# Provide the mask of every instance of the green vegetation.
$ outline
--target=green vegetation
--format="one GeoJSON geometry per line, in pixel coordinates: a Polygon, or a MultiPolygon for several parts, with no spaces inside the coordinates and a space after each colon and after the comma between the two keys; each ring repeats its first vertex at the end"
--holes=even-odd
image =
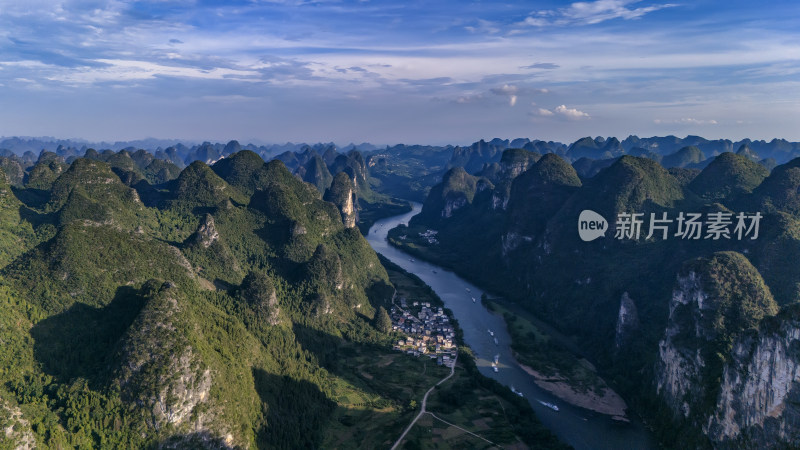
{"type": "Polygon", "coordinates": [[[0,267],[4,266],[22,253],[37,240],[34,231],[33,227],[30,222],[23,220],[21,213],[25,211],[25,207],[23,205],[15,195],[13,190],[4,174],[0,171],[0,225],[0,260],[0,267]]]}
{"type": "Polygon", "coordinates": [[[384,333],[387,333],[391,331],[391,319],[388,314],[386,310],[383,306],[380,306],[376,315],[375,324],[377,330],[384,333]]]}
{"type": "MultiPolygon", "coordinates": [[[[318,190],[294,177],[280,162],[265,163],[249,151],[233,155],[211,168],[197,161],[176,175],[172,166],[139,153],[87,152],[88,158],[76,158],[69,167],[44,154],[32,187],[14,188],[0,180],[0,393],[0,425],[14,427],[14,437],[46,448],[153,448],[161,445],[188,448],[250,447],[257,448],[382,447],[394,442],[426,390],[448,371],[435,363],[388,350],[395,339],[386,310],[394,291],[387,272],[358,230],[345,227],[335,206],[321,200],[318,190]]],[[[0,432],[0,449],[9,446],[5,434],[0,432]]]]}
{"type": "Polygon", "coordinates": [[[444,210],[448,202],[458,202],[462,200],[467,203],[471,203],[476,193],[479,178],[468,174],[462,167],[455,167],[444,174],[442,183],[433,187],[425,203],[426,210],[435,211],[440,211],[444,210]]]}
{"type": "Polygon", "coordinates": [[[663,167],[668,168],[678,167],[682,168],[697,165],[706,159],[706,157],[698,147],[691,145],[693,146],[686,146],[671,154],[663,156],[660,162],[663,167]]]}
{"type": "MultiPolygon", "coordinates": [[[[596,203],[598,212],[612,213],[633,211],[640,212],[648,212],[656,208],[670,208],[676,206],[678,202],[684,198],[684,193],[678,182],[668,172],[656,162],[648,159],[629,156],[624,156],[585,185],[587,189],[581,190],[589,195],[584,201],[588,204],[596,203]]],[[[617,214],[607,214],[613,217],[617,214]]]]}
{"type": "Polygon", "coordinates": [[[535,325],[526,315],[514,313],[502,305],[488,299],[484,304],[491,310],[502,315],[505,320],[512,342],[511,346],[514,351],[516,359],[521,363],[548,377],[560,377],[577,391],[595,390],[600,391],[603,385],[592,365],[584,359],[580,359],[574,354],[575,349],[566,347],[559,339],[555,339],[535,325]]]}
{"type": "MultiPolygon", "coordinates": [[[[690,354],[699,349],[707,365],[700,377],[705,414],[714,406],[724,366],[731,361],[733,343],[754,335],[779,312],[800,301],[800,271],[794,261],[800,248],[799,158],[777,167],[768,175],[762,166],[739,155],[724,152],[701,172],[696,169],[667,170],[653,160],[625,155],[582,183],[569,163],[554,155],[546,155],[514,179],[498,179],[494,188],[480,189],[452,173],[433,188],[421,214],[389,233],[390,243],[413,255],[448,268],[498,294],[553,326],[564,337],[554,346],[519,315],[506,316],[519,358],[540,371],[567,375],[576,385],[595,386],[593,370],[565,351],[578,347],[634,409],[655,422],[666,445],[675,445],[679,436],[699,436],[699,429],[677,435],[674,428],[693,424],[672,422],[673,413],[652,388],[661,374],[653,373],[670,316],[669,306],[678,275],[689,269],[708,274],[713,283],[705,288],[714,298],[698,326],[702,341],[688,335],[676,337],[679,347],[690,354]],[[679,213],[701,213],[705,219],[712,212],[731,213],[730,239],[706,239],[707,228],[696,241],[675,236],[679,213]],[[576,232],[577,216],[586,209],[598,212],[610,222],[604,238],[583,243],[576,232]],[[643,214],[644,224],[638,239],[614,239],[615,219],[620,212],[643,214]],[[736,239],[737,213],[761,213],[758,239],[736,239]],[[651,213],[672,219],[667,240],[657,236],[646,240],[651,213]],[[445,203],[441,193],[447,191],[459,194],[462,202],[445,203]],[[636,309],[622,308],[625,296],[636,309]],[[422,235],[436,230],[435,241],[422,235]]],[[[598,144],[585,141],[585,151],[600,151],[598,144]]],[[[689,319],[679,310],[675,320],[689,319]]],[[[693,149],[684,149],[687,155],[697,154],[693,149]]]]}
{"type": "Polygon", "coordinates": [[[299,173],[298,173],[303,180],[313,185],[321,192],[325,192],[326,189],[330,187],[333,178],[324,161],[319,155],[315,155],[306,165],[302,167],[299,173]]]}
{"type": "Polygon", "coordinates": [[[795,158],[787,163],[776,167],[770,175],[754,190],[755,203],[771,212],[784,212],[795,216],[796,217],[800,216],[800,191],[797,190],[800,186],[800,158],[795,158]]]}
{"type": "Polygon", "coordinates": [[[182,171],[178,178],[173,181],[170,190],[173,194],[170,206],[175,209],[184,209],[198,207],[214,207],[226,201],[233,200],[240,204],[247,204],[247,198],[232,187],[216,174],[205,164],[199,161],[195,161],[182,171]]]}
{"type": "Polygon", "coordinates": [[[255,153],[251,151],[241,151],[216,163],[213,167],[214,172],[226,181],[232,186],[238,189],[246,195],[251,196],[257,190],[266,185],[267,181],[267,174],[263,159],[255,153]]]}
{"type": "Polygon", "coordinates": [[[38,161],[27,175],[27,180],[25,184],[27,188],[43,190],[49,190],[56,178],[67,169],[67,165],[62,158],[52,153],[47,152],[43,152],[38,161]]]}
{"type": "MultiPolygon", "coordinates": [[[[428,399],[427,410],[450,423],[479,435],[502,446],[523,444],[533,449],[556,449],[567,448],[539,423],[528,402],[514,394],[506,387],[479,373],[473,356],[464,344],[461,331],[456,321],[456,338],[460,348],[454,377],[437,387],[428,399]]],[[[404,448],[461,448],[465,446],[481,448],[487,443],[438,420],[420,419],[404,441],[404,448]]],[[[417,276],[406,272],[400,267],[381,257],[391,281],[397,289],[396,296],[428,303],[437,307],[443,306],[441,299],[417,276]]],[[[448,371],[439,367],[439,377],[426,386],[430,387],[448,371]]]]}
{"type": "Polygon", "coordinates": [[[717,157],[699,174],[695,177],[689,185],[690,189],[702,197],[709,200],[717,200],[749,193],[763,181],[770,174],[763,166],[743,156],[727,152],[717,157]]]}
{"type": "Polygon", "coordinates": [[[703,313],[696,317],[687,305],[679,305],[674,312],[677,324],[682,325],[681,333],[673,337],[673,341],[682,348],[693,349],[701,354],[705,363],[702,385],[706,387],[707,398],[697,400],[703,407],[703,411],[709,411],[715,404],[724,365],[730,360],[732,347],[735,339],[749,332],[757,331],[762,320],[778,313],[778,307],[769,289],[756,269],[742,254],[734,252],[718,252],[707,258],[701,258],[687,262],[682,271],[682,276],[695,272],[703,281],[702,291],[708,296],[703,303],[703,313]],[[702,331],[699,336],[696,330],[698,326],[702,331]]]}

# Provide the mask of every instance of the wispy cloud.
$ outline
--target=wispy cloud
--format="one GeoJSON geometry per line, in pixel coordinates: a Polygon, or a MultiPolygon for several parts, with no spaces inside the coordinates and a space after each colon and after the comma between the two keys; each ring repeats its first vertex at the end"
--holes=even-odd
{"type": "Polygon", "coordinates": [[[619,18],[627,20],[638,19],[649,13],[663,9],[678,6],[674,4],[654,4],[647,6],[635,7],[631,6],[642,2],[639,0],[597,0],[593,2],[576,2],[565,8],[550,10],[539,10],[524,19],[522,24],[535,27],[543,27],[553,25],[584,24],[596,24],[606,21],[619,18]]]}
{"type": "Polygon", "coordinates": [[[169,131],[172,117],[193,117],[181,123],[187,136],[194,130],[232,130],[269,123],[275,128],[263,129],[264,137],[311,139],[301,133],[341,133],[347,128],[367,131],[353,139],[369,139],[372,131],[424,140],[432,136],[493,135],[527,135],[531,120],[519,111],[524,104],[550,139],[568,135],[662,132],[671,128],[760,135],[771,130],[796,130],[800,97],[800,33],[796,28],[800,10],[783,4],[767,9],[743,1],[722,6],[707,2],[674,6],[675,0],[606,0],[571,2],[532,12],[529,3],[442,2],[276,1],[199,2],[195,0],[32,0],[3,3],[0,25],[0,103],[13,106],[0,111],[4,134],[59,127],[96,132],[96,123],[127,133],[152,134],[149,127],[169,131]],[[76,117],[72,121],[57,113],[78,104],[99,112],[91,119],[76,117]],[[214,121],[198,112],[228,107],[230,122],[214,121]],[[679,7],[692,13],[676,17],[679,7]],[[132,111],[149,112],[136,118],[132,111]]]}
{"type": "Polygon", "coordinates": [[[655,124],[674,125],[717,125],[718,123],[716,120],[710,119],[680,118],[676,119],[655,119],[654,122],[655,124]]]}
{"type": "MultiPolygon", "coordinates": [[[[519,98],[524,96],[529,97],[536,94],[545,94],[549,92],[547,89],[526,87],[510,84],[505,84],[501,86],[492,88],[487,92],[496,96],[504,97],[508,99],[508,104],[512,107],[516,105],[519,98]]],[[[484,99],[485,97],[482,93],[475,99],[484,99]]]]}
{"type": "Polygon", "coordinates": [[[497,34],[502,30],[498,24],[487,20],[479,19],[473,24],[469,25],[463,28],[471,33],[478,33],[497,34]]]}
{"type": "Polygon", "coordinates": [[[519,68],[524,69],[539,69],[550,70],[559,68],[560,66],[556,64],[547,62],[542,63],[538,62],[527,66],[522,66],[519,68]]]}
{"type": "Polygon", "coordinates": [[[89,69],[51,75],[46,79],[54,81],[62,81],[68,83],[93,83],[100,82],[150,79],[161,76],[185,78],[214,79],[227,79],[252,80],[260,74],[256,70],[239,70],[227,68],[215,68],[208,70],[204,70],[192,67],[172,66],[145,61],[129,60],[97,60],[108,66],[102,69],[89,69]]]}

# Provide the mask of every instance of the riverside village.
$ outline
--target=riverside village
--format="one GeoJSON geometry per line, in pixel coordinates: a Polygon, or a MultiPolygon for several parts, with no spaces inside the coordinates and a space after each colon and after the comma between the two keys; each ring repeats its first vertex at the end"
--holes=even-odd
{"type": "Polygon", "coordinates": [[[393,348],[417,357],[424,355],[437,360],[437,364],[450,367],[454,364],[457,351],[457,347],[454,342],[455,338],[454,328],[449,319],[442,308],[431,307],[430,303],[413,301],[410,307],[406,298],[400,297],[398,306],[395,302],[390,311],[393,330],[406,334],[406,338],[399,340],[393,348]]]}

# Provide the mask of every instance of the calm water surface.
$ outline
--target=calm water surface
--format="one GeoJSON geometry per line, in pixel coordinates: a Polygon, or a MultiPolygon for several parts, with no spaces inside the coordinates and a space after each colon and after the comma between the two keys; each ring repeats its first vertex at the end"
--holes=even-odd
{"type": "Polygon", "coordinates": [[[379,221],[369,230],[367,239],[374,250],[409,272],[416,274],[435,291],[453,313],[463,330],[466,343],[474,352],[481,373],[521,392],[530,403],[540,421],[560,438],[577,449],[650,449],[657,448],[655,441],[640,422],[622,424],[612,421],[609,417],[567,404],[535,385],[532,377],[522,370],[514,359],[510,347],[510,339],[503,318],[488,311],[480,302],[482,290],[447,270],[432,264],[419,260],[389,245],[386,238],[389,230],[407,221],[420,211],[421,205],[413,202],[413,211],[379,221]],[[490,365],[494,357],[499,354],[499,370],[496,374],[490,365]],[[543,405],[539,401],[549,402],[558,406],[558,412],[543,405]],[[489,333],[489,329],[495,334],[492,338],[489,333]]]}

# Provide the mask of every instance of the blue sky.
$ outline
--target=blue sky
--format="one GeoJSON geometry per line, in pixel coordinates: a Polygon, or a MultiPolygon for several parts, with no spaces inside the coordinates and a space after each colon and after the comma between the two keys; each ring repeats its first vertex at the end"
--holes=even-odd
{"type": "Polygon", "coordinates": [[[800,139],[800,3],[792,1],[655,1],[603,0],[583,2],[531,1],[526,2],[287,0],[218,1],[30,0],[0,3],[0,135],[50,136],[99,140],[124,140],[150,137],[194,140],[283,142],[287,141],[464,144],[483,138],[534,138],[570,142],[582,136],[679,135],[695,134],[710,138],[800,139]]]}

